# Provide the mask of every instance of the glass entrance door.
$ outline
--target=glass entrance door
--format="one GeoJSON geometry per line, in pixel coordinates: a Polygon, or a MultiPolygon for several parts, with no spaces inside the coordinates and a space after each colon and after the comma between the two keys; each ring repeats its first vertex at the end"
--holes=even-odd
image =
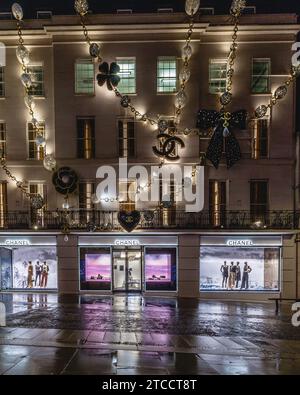
{"type": "Polygon", "coordinates": [[[119,292],[140,292],[142,285],[142,271],[141,250],[122,249],[118,249],[113,251],[113,290],[119,292]]]}

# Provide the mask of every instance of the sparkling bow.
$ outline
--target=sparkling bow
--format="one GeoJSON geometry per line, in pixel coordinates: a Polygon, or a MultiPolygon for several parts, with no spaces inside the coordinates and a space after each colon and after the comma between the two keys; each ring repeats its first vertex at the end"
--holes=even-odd
{"type": "Polygon", "coordinates": [[[206,158],[211,161],[215,168],[218,169],[224,148],[224,138],[225,140],[225,149],[227,168],[230,168],[241,159],[241,152],[239,144],[233,132],[236,129],[246,129],[247,113],[244,109],[233,113],[225,112],[219,112],[212,110],[201,110],[198,114],[197,128],[204,129],[214,128],[214,132],[208,147],[206,155],[206,158]]]}

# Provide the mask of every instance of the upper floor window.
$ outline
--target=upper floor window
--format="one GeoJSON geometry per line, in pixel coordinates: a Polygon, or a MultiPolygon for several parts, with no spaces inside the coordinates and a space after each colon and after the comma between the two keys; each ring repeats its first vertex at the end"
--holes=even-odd
{"type": "Polygon", "coordinates": [[[253,128],[252,149],[252,158],[254,159],[267,158],[269,153],[268,151],[269,145],[269,119],[255,119],[253,124],[253,128]]]}
{"type": "Polygon", "coordinates": [[[168,58],[160,57],[157,62],[157,93],[176,93],[178,86],[177,80],[178,82],[177,75],[177,61],[175,57],[168,58]]]}
{"type": "Polygon", "coordinates": [[[5,95],[5,76],[4,71],[5,73],[5,68],[2,66],[0,66],[0,97],[4,97],[5,95]]]}
{"type": "Polygon", "coordinates": [[[265,93],[270,93],[270,81],[271,67],[271,63],[270,59],[264,59],[254,58],[252,64],[252,93],[256,94],[265,93]]]}
{"type": "Polygon", "coordinates": [[[88,117],[84,118],[80,117],[81,118],[77,118],[77,157],[80,159],[91,159],[95,158],[95,117],[88,117]]]}
{"type": "Polygon", "coordinates": [[[135,94],[136,92],[136,62],[135,58],[117,58],[117,64],[119,65],[120,69],[119,75],[121,79],[121,80],[118,86],[119,91],[123,94],[135,94]]]}
{"type": "Polygon", "coordinates": [[[6,158],[7,153],[6,140],[6,123],[1,121],[0,122],[0,157],[2,157],[6,158]]]}
{"type": "Polygon", "coordinates": [[[123,158],[127,158],[134,157],[135,155],[135,127],[134,120],[132,119],[119,119],[118,122],[119,144],[119,157],[123,158]]]}
{"type": "Polygon", "coordinates": [[[5,181],[0,181],[0,227],[3,228],[6,226],[6,222],[7,206],[7,182],[5,181]]]}
{"type": "Polygon", "coordinates": [[[79,209],[90,210],[92,210],[94,206],[93,200],[93,196],[95,189],[95,184],[91,182],[80,182],[79,185],[79,209]]]}
{"type": "Polygon", "coordinates": [[[29,65],[28,67],[27,65],[27,70],[30,75],[33,82],[33,83],[28,92],[30,95],[43,97],[45,96],[44,85],[44,69],[42,65],[29,65]]]}
{"type": "Polygon", "coordinates": [[[37,18],[40,19],[51,19],[52,17],[52,11],[37,11],[37,18]]]}
{"type": "Polygon", "coordinates": [[[44,138],[45,136],[45,123],[43,122],[39,122],[37,129],[34,128],[32,123],[28,123],[28,158],[30,159],[39,160],[43,160],[45,155],[45,147],[41,146],[37,146],[36,142],[36,138],[41,134],[44,138]]]}
{"type": "Polygon", "coordinates": [[[264,223],[265,222],[269,204],[269,199],[268,195],[269,193],[268,184],[268,180],[250,180],[250,213],[252,222],[260,221],[264,223]]]}
{"type": "Polygon", "coordinates": [[[94,76],[94,62],[90,59],[82,59],[76,61],[75,66],[75,94],[90,95],[94,95],[95,91],[94,76]]]}
{"type": "Polygon", "coordinates": [[[209,64],[209,93],[216,94],[220,93],[224,93],[226,91],[227,77],[227,60],[225,59],[210,59],[209,64]]]}

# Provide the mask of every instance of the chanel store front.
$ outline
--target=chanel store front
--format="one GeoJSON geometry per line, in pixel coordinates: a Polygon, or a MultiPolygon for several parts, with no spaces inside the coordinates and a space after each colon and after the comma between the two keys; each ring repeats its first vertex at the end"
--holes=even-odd
{"type": "Polygon", "coordinates": [[[142,293],[167,292],[176,293],[177,289],[177,248],[178,240],[177,236],[165,236],[79,236],[79,282],[81,292],[96,291],[114,293],[142,293]]]}
{"type": "Polygon", "coordinates": [[[9,290],[18,291],[57,291],[57,257],[56,236],[39,236],[27,235],[17,236],[0,236],[0,291],[5,291],[9,290]]]}
{"type": "Polygon", "coordinates": [[[283,243],[282,236],[202,236],[200,244],[200,295],[203,293],[217,293],[221,294],[228,293],[236,294],[245,293],[279,293],[281,289],[282,249],[283,243]]]}

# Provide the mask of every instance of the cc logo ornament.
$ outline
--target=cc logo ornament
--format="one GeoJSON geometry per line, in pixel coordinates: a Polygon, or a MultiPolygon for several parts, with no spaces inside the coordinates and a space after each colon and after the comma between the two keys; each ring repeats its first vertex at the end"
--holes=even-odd
{"type": "Polygon", "coordinates": [[[185,148],[185,143],[179,137],[170,135],[165,133],[160,133],[157,137],[158,141],[162,144],[159,150],[157,147],[153,147],[153,152],[158,156],[166,159],[170,161],[176,161],[180,159],[180,155],[174,155],[175,151],[176,145],[180,146],[181,148],[185,148]]]}

